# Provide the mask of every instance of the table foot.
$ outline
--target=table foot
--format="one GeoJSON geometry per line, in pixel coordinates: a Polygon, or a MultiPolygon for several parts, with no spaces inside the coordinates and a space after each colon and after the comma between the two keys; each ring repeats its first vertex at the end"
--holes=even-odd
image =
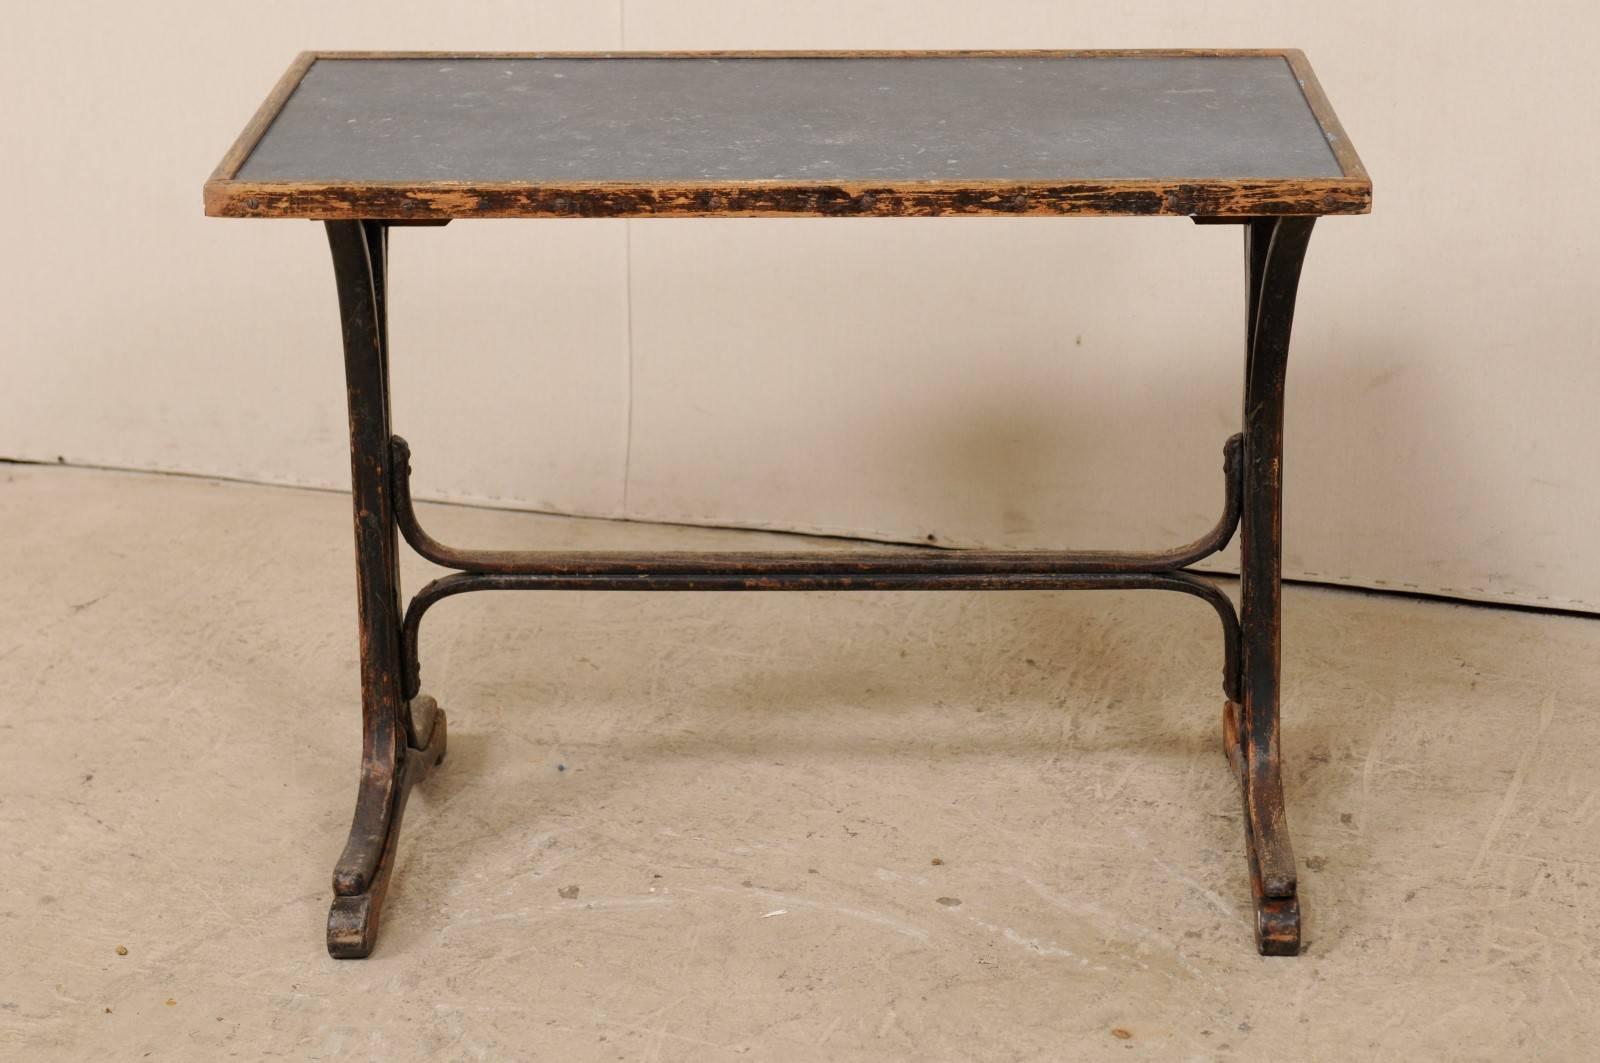
{"type": "Polygon", "coordinates": [[[1265,956],[1295,956],[1300,950],[1301,917],[1296,884],[1292,876],[1285,882],[1264,882],[1261,869],[1263,853],[1290,853],[1286,831],[1281,787],[1268,794],[1257,795],[1258,802],[1266,799],[1276,804],[1272,814],[1259,821],[1277,825],[1262,832],[1252,826],[1250,780],[1240,739],[1238,705],[1230,701],[1225,703],[1223,714],[1224,746],[1230,765],[1239,784],[1243,801],[1248,867],[1255,919],[1254,930],[1258,952],[1265,956]],[[1282,832],[1282,837],[1262,836],[1282,832]]]}
{"type": "Polygon", "coordinates": [[[376,940],[383,903],[394,864],[404,810],[411,788],[425,778],[446,756],[447,718],[431,697],[420,696],[411,703],[411,719],[421,745],[408,745],[401,756],[393,797],[383,834],[375,839],[353,831],[347,850],[376,845],[374,872],[363,881],[344,880],[335,872],[335,897],[329,913],[327,928],[327,945],[330,955],[338,959],[359,959],[369,955],[376,940]]]}

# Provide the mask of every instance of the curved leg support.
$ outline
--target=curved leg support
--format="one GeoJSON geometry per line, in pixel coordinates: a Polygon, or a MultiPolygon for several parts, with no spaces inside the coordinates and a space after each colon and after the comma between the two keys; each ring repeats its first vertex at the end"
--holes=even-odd
{"type": "Polygon", "coordinates": [[[1224,643],[1224,692],[1229,699],[1240,700],[1240,624],[1232,601],[1213,584],[1188,570],[1187,566],[1226,547],[1239,525],[1243,490],[1243,434],[1228,438],[1224,447],[1225,504],[1223,513],[1211,532],[1185,547],[1154,553],[1095,551],[923,551],[852,553],[652,553],[459,550],[437,541],[420,526],[409,489],[410,447],[396,435],[391,446],[394,518],[407,542],[424,558],[458,572],[427,584],[406,607],[402,631],[404,698],[415,697],[420,688],[419,636],[422,616],[440,599],[473,590],[725,590],[1168,589],[1200,597],[1214,608],[1222,624],[1224,643]]]}
{"type": "Polygon", "coordinates": [[[1286,366],[1299,277],[1314,217],[1282,217],[1251,221],[1246,227],[1246,256],[1249,281],[1247,308],[1249,317],[1244,397],[1244,480],[1240,532],[1241,564],[1241,696],[1237,712],[1230,703],[1226,744],[1243,788],[1248,849],[1260,951],[1272,955],[1295,955],[1299,946],[1299,916],[1295,865],[1285,814],[1279,731],[1280,679],[1283,424],[1286,366]]]}
{"type": "Polygon", "coordinates": [[[429,699],[409,700],[402,691],[401,625],[397,527],[394,519],[385,305],[386,226],[382,222],[340,221],[326,223],[342,319],[349,416],[358,601],[363,742],[359,789],[350,834],[332,875],[335,899],[329,922],[329,951],[337,957],[364,956],[370,950],[390,869],[407,791],[443,753],[444,721],[429,699]]]}
{"type": "Polygon", "coordinates": [[[1190,571],[1150,573],[1018,574],[987,575],[890,572],[845,576],[835,573],[787,573],[781,581],[729,572],[700,575],[661,575],[644,579],[632,574],[563,574],[457,572],[431,581],[417,592],[406,609],[402,637],[407,650],[407,684],[412,690],[419,681],[417,658],[421,619],[433,605],[447,598],[470,592],[500,590],[675,591],[958,590],[1109,590],[1152,589],[1177,592],[1199,598],[1211,606],[1221,624],[1224,654],[1223,685],[1227,697],[1239,697],[1240,627],[1230,598],[1214,584],[1190,571]]]}

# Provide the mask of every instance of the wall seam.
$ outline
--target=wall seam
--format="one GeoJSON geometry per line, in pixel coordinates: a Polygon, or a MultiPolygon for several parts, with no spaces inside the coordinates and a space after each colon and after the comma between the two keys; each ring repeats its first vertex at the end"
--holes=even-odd
{"type": "Polygon", "coordinates": [[[631,515],[629,496],[631,480],[631,459],[634,430],[634,370],[635,364],[634,341],[633,272],[631,242],[632,222],[624,220],[625,244],[624,265],[625,277],[626,361],[625,412],[625,433],[622,478],[621,512],[625,517],[631,515]]]}
{"type": "MultiPolygon", "coordinates": [[[[633,268],[631,243],[632,221],[624,220],[625,253],[624,260],[626,334],[625,434],[621,492],[621,514],[625,519],[631,516],[629,496],[631,480],[631,457],[634,427],[634,341],[633,268]]],[[[624,52],[627,48],[627,0],[618,0],[618,48],[624,52]]]]}

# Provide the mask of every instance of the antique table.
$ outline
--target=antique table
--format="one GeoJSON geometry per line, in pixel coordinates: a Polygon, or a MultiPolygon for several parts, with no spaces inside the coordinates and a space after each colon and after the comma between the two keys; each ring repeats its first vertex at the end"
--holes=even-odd
{"type": "Polygon", "coordinates": [[[429,606],[452,594],[493,589],[638,591],[1156,589],[1198,596],[1215,610],[1224,632],[1224,747],[1240,786],[1257,945],[1263,954],[1296,954],[1301,936],[1295,865],[1286,827],[1279,738],[1281,491],[1285,365],[1302,260],[1316,216],[1368,212],[1371,184],[1302,54],[1292,51],[542,54],[304,53],[294,61],[204,187],[207,215],[325,221],[343,322],[354,504],[364,732],[359,791],[349,840],[334,870],[327,948],[336,957],[364,957],[372,949],[409,789],[445,756],[446,714],[419,691],[418,627],[429,606]],[[390,426],[385,256],[391,228],[471,218],[822,217],[1163,215],[1242,227],[1247,278],[1243,429],[1224,445],[1225,507],[1214,529],[1191,544],[1162,552],[970,551],[915,549],[844,554],[481,551],[442,545],[420,526],[409,491],[409,448],[390,426]],[[1240,531],[1240,606],[1188,567],[1221,549],[1240,531]],[[402,606],[397,563],[399,535],[428,560],[452,570],[402,606]]]}

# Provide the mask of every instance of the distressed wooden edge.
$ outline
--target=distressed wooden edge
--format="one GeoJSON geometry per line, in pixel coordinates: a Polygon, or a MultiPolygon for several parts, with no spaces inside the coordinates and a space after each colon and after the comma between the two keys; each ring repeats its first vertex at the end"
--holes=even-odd
{"type": "Polygon", "coordinates": [[[205,213],[215,217],[264,218],[422,220],[472,218],[815,217],[917,217],[975,215],[1031,216],[1098,215],[1237,217],[1357,214],[1370,210],[1370,182],[1346,178],[1267,180],[1170,179],[1057,183],[959,181],[879,183],[799,183],[783,181],[707,182],[644,184],[614,182],[424,182],[254,182],[216,179],[205,184],[205,213]]]}
{"type": "Polygon", "coordinates": [[[469,218],[780,217],[786,216],[1119,215],[1234,217],[1304,214],[1358,214],[1370,212],[1371,183],[1302,52],[1291,49],[1146,49],[1032,50],[470,52],[466,51],[304,51],[297,56],[206,182],[203,192],[206,215],[216,217],[418,220],[469,218]],[[1345,176],[1337,179],[1226,179],[1090,180],[1062,183],[1016,181],[798,182],[763,180],[724,182],[245,182],[235,176],[311,67],[318,59],[731,58],[873,58],[969,57],[1279,57],[1289,65],[1345,176]]]}
{"type": "Polygon", "coordinates": [[[1348,135],[1344,129],[1305,54],[1297,49],[1285,50],[1284,56],[1303,93],[1308,106],[1321,127],[1329,145],[1346,178],[1370,183],[1369,175],[1348,135]]]}
{"type": "Polygon", "coordinates": [[[285,104],[298,87],[305,74],[319,57],[319,52],[303,51],[297,55],[279,79],[212,173],[208,183],[232,179],[265,134],[285,104]]]}

